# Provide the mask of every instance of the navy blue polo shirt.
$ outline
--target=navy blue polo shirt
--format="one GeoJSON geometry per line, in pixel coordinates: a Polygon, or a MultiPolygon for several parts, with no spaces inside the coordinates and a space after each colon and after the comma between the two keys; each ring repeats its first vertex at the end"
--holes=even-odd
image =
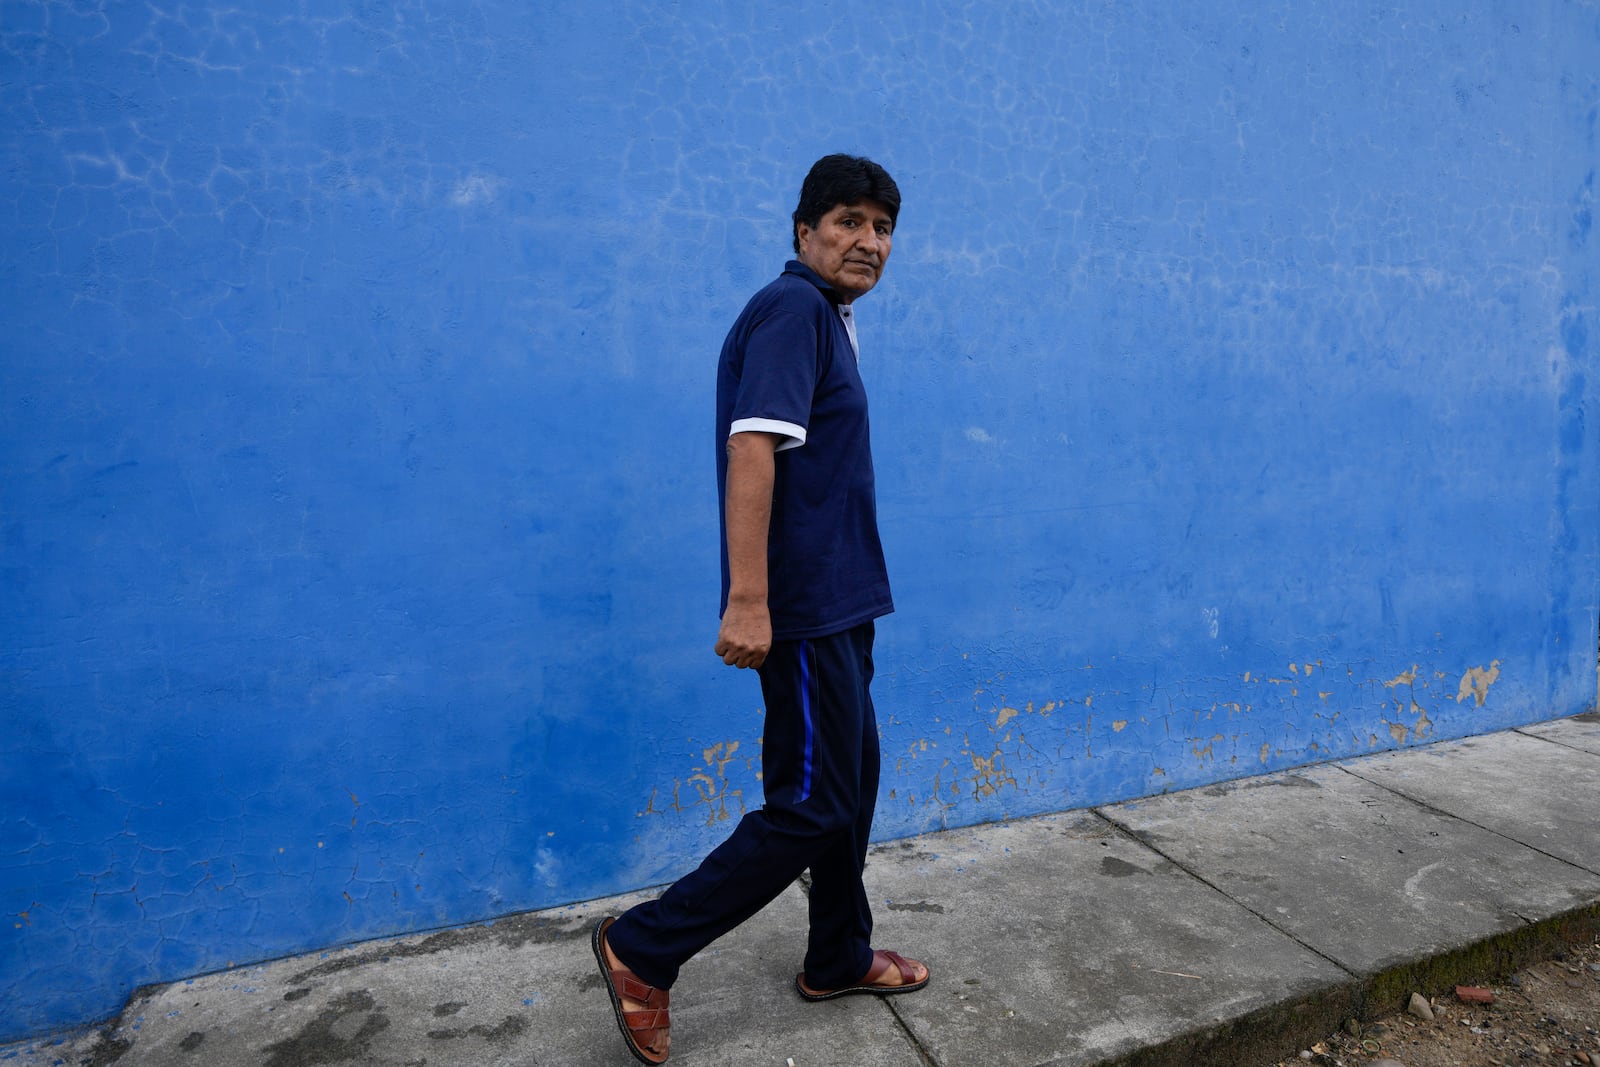
{"type": "Polygon", "coordinates": [[[727,463],[725,444],[732,432],[761,431],[782,435],[776,457],[773,509],[768,539],[769,607],[775,641],[835,634],[894,610],[878,531],[866,395],[858,370],[856,349],[836,293],[821,277],[798,261],[790,260],[781,276],[754,295],[734,324],[723,345],[718,370],[716,444],[718,485],[722,516],[722,611],[726,611],[729,583],[725,512],[727,463]]]}

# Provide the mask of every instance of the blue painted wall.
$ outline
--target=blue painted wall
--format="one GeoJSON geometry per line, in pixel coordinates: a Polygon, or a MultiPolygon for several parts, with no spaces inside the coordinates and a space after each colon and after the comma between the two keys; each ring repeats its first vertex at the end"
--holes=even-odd
{"type": "Polygon", "coordinates": [[[884,837],[1103,801],[1573,713],[1594,703],[1600,524],[1595,205],[1600,8],[1593,0],[1006,4],[912,0],[754,12],[746,5],[264,2],[243,7],[10,0],[0,3],[0,707],[6,734],[0,777],[0,1038],[109,1015],[135,985],[357,938],[473,920],[659,882],[677,875],[758,799],[758,689],[711,657],[717,588],[711,401],[715,352],[736,311],[788,254],[787,216],[806,166],[828,150],[867,152],[898,176],[906,204],[886,282],[860,305],[887,545],[900,611],[880,627],[884,837]]]}

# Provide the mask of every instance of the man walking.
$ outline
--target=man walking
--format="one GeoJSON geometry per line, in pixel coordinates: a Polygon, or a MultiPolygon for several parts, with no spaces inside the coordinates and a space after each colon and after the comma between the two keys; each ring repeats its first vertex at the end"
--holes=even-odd
{"type": "Polygon", "coordinates": [[[727,665],[758,670],[766,709],[762,758],[765,805],[743,817],[730,837],[660,898],[598,923],[592,941],[619,1026],[634,1056],[647,1064],[663,1063],[669,1051],[668,992],[688,958],[763,908],[808,867],[811,872],[808,949],[795,989],[806,999],[911,992],[928,984],[925,965],[870,946],[872,918],[862,878],[880,774],[877,728],[870,692],[874,620],[893,610],[877,527],[865,390],[860,379],[852,303],[876,286],[888,258],[900,204],[899,189],[883,167],[867,159],[831,154],[811,167],[792,218],[795,259],[750,301],[727,335],[720,358],[717,393],[718,476],[722,502],[723,614],[715,652],[727,665]]]}

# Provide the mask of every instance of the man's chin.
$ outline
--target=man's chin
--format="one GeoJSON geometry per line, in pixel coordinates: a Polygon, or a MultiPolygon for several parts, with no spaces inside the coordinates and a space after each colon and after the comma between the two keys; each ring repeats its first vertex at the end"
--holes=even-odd
{"type": "Polygon", "coordinates": [[[854,275],[840,283],[837,287],[842,291],[851,294],[852,299],[867,293],[875,286],[878,280],[877,276],[854,275]]]}

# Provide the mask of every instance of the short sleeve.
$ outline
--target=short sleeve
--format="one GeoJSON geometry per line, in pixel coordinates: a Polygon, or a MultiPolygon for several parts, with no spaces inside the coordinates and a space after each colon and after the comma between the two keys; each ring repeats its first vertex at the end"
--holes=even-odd
{"type": "Polygon", "coordinates": [[[776,311],[754,327],[746,342],[733,408],[729,434],[751,431],[775,433],[784,437],[778,450],[800,446],[806,439],[818,374],[817,360],[818,342],[813,324],[803,317],[787,311],[776,311]]]}

